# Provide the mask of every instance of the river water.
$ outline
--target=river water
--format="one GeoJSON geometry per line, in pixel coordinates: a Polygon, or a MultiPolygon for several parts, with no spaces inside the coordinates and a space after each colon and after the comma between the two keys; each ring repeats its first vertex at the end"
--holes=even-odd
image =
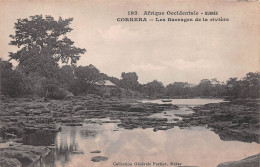
{"type": "MultiPolygon", "coordinates": [[[[29,165],[29,167],[111,167],[115,166],[120,167],[131,167],[129,166],[144,167],[143,163],[151,163],[150,167],[173,166],[188,166],[211,167],[215,167],[222,162],[239,160],[252,155],[259,153],[260,144],[254,143],[247,143],[236,141],[222,141],[217,134],[205,127],[193,127],[181,129],[178,127],[164,131],[160,131],[154,132],[152,128],[145,129],[137,128],[139,129],[128,130],[117,127],[117,123],[100,123],[105,120],[94,120],[98,123],[93,124],[87,123],[80,127],[74,127],[62,126],[62,132],[58,133],[54,139],[54,145],[56,148],[46,157],[34,163],[29,165]],[[92,162],[91,158],[96,156],[106,156],[108,160],[100,162],[92,162]],[[85,130],[97,131],[96,134],[89,136],[81,132],[85,130]],[[89,153],[96,150],[101,151],[100,153],[89,153]],[[139,165],[134,164],[139,162],[139,165]]],[[[180,118],[173,115],[182,113],[192,113],[191,106],[201,105],[209,103],[217,103],[223,101],[214,99],[175,99],[170,103],[180,106],[180,110],[170,110],[165,113],[152,115],[152,117],[167,117],[169,121],[173,121],[173,118],[180,118]]],[[[159,100],[155,100],[151,101],[147,100],[142,102],[163,103],[159,100]]]]}

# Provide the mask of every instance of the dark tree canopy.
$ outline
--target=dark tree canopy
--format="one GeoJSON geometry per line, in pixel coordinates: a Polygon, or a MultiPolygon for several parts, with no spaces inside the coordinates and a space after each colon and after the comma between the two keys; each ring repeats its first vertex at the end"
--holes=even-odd
{"type": "Polygon", "coordinates": [[[250,72],[246,74],[246,76],[241,80],[236,79],[238,78],[231,78],[227,81],[227,85],[226,88],[228,92],[229,96],[233,97],[234,98],[259,98],[260,96],[260,73],[258,72],[252,73],[254,72],[250,72]]]}
{"type": "Polygon", "coordinates": [[[166,92],[165,92],[167,96],[173,97],[174,96],[188,96],[186,95],[190,94],[190,84],[186,82],[175,82],[166,86],[166,92]]]}
{"type": "Polygon", "coordinates": [[[161,96],[164,92],[164,86],[162,82],[155,80],[151,81],[153,82],[149,82],[143,86],[144,91],[146,95],[153,96],[161,96]]]}
{"type": "Polygon", "coordinates": [[[131,72],[125,73],[124,71],[121,75],[122,79],[121,81],[122,87],[126,88],[127,89],[135,90],[138,86],[139,85],[138,81],[138,77],[136,73],[135,72],[131,72]]]}
{"type": "Polygon", "coordinates": [[[12,39],[9,44],[16,46],[20,49],[15,53],[9,52],[10,59],[14,59],[18,61],[20,66],[26,73],[33,72],[37,72],[42,75],[46,77],[52,75],[53,71],[57,70],[58,62],[76,64],[75,63],[79,60],[80,54],[84,54],[86,50],[73,46],[74,42],[64,35],[73,30],[69,26],[73,18],[63,19],[60,17],[57,21],[51,16],[34,15],[28,18],[22,19],[18,19],[14,26],[15,30],[15,35],[9,35],[12,39]]]}
{"type": "Polygon", "coordinates": [[[12,69],[12,65],[10,62],[6,61],[3,61],[0,57],[0,95],[1,93],[3,94],[12,97],[18,97],[23,93],[22,89],[23,91],[24,84],[23,86],[22,76],[19,72],[12,69]]]}
{"type": "Polygon", "coordinates": [[[98,81],[99,79],[100,81],[100,74],[99,70],[93,65],[91,64],[88,66],[80,66],[76,68],[75,69],[75,76],[79,79],[87,83],[91,83],[92,84],[98,81]]]}

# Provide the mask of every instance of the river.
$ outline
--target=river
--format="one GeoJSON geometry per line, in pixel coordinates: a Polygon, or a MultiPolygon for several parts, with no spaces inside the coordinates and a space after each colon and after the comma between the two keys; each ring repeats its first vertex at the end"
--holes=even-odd
{"type": "MultiPolygon", "coordinates": [[[[167,130],[161,130],[154,132],[152,128],[144,129],[139,128],[131,130],[127,130],[122,128],[118,128],[116,123],[103,123],[106,119],[100,120],[94,119],[95,124],[87,122],[82,126],[76,127],[62,126],[62,132],[58,133],[54,138],[54,147],[57,147],[50,154],[40,160],[28,165],[28,167],[111,167],[115,166],[120,167],[131,166],[144,167],[144,163],[151,163],[150,167],[163,166],[186,166],[215,167],[221,162],[241,160],[246,157],[259,153],[260,144],[254,143],[248,143],[236,141],[222,141],[219,136],[208,128],[204,127],[199,127],[181,128],[177,127],[167,130]],[[96,156],[106,156],[108,160],[100,162],[92,162],[91,158],[96,156]],[[85,129],[97,132],[95,135],[87,136],[82,133],[85,129]],[[100,153],[89,153],[96,150],[100,151],[100,153]],[[134,164],[139,162],[139,165],[134,164]]],[[[179,118],[173,114],[186,113],[192,113],[191,106],[201,105],[209,103],[217,103],[223,101],[216,99],[173,99],[172,104],[180,106],[179,110],[169,110],[162,113],[151,115],[151,117],[167,117],[169,121],[174,121],[173,118],[179,118]]],[[[159,100],[145,100],[142,102],[163,103],[159,100]]]]}

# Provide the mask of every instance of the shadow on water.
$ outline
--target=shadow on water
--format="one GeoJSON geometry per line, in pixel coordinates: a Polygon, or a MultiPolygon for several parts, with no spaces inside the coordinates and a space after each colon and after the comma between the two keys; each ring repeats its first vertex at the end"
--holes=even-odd
{"type": "Polygon", "coordinates": [[[27,137],[27,140],[32,143],[30,144],[39,145],[43,145],[48,146],[53,145],[53,147],[50,147],[52,150],[47,156],[31,164],[25,166],[30,167],[57,167],[57,161],[59,165],[63,166],[71,160],[72,153],[73,154],[78,154],[78,144],[76,141],[76,129],[72,128],[71,128],[69,133],[69,135],[67,131],[63,132],[62,131],[60,135],[58,135],[54,133],[43,133],[31,134],[25,137],[25,141],[27,137]]]}
{"type": "Polygon", "coordinates": [[[22,136],[22,143],[26,145],[43,146],[47,146],[54,145],[55,137],[56,137],[56,133],[54,132],[39,130],[33,133],[27,133],[22,136]]]}

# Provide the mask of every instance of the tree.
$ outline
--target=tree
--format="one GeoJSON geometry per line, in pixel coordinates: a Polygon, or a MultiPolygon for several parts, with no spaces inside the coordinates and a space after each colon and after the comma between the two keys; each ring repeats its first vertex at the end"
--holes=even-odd
{"type": "Polygon", "coordinates": [[[1,57],[0,60],[0,90],[1,94],[6,95],[12,97],[17,97],[24,93],[23,90],[24,84],[22,79],[22,75],[17,71],[12,69],[12,67],[13,67],[11,63],[7,61],[2,61],[1,57]]]}
{"type": "Polygon", "coordinates": [[[54,18],[50,16],[45,16],[45,18],[41,15],[35,15],[25,19],[18,19],[15,25],[15,35],[9,35],[12,39],[9,44],[16,46],[21,49],[16,52],[17,53],[10,52],[9,57],[18,61],[20,65],[26,73],[33,72],[37,72],[43,76],[47,77],[51,76],[56,69],[60,60],[63,63],[67,63],[70,61],[71,64],[75,64],[79,58],[79,54],[83,54],[87,50],[73,46],[74,42],[64,35],[73,30],[69,26],[69,25],[73,19],[71,18],[65,19],[59,18],[57,22],[54,18]]]}
{"type": "Polygon", "coordinates": [[[104,75],[105,74],[100,74],[99,70],[93,65],[91,64],[88,66],[80,66],[75,68],[74,71],[74,79],[71,79],[70,83],[69,84],[69,91],[71,91],[74,95],[78,95],[84,93],[93,93],[91,94],[99,93],[96,87],[95,82],[99,81],[99,80],[103,79],[104,75]]]}
{"type": "MultiPolygon", "coordinates": [[[[65,35],[73,30],[69,26],[73,18],[63,19],[60,16],[57,21],[51,16],[34,15],[28,18],[22,19],[18,19],[14,26],[15,30],[15,34],[10,36],[12,39],[9,44],[15,46],[19,48],[16,53],[10,52],[9,54],[10,60],[13,59],[18,61],[18,67],[27,75],[30,73],[34,73],[39,75],[40,77],[44,77],[47,79],[47,83],[53,84],[52,80],[57,77],[58,65],[59,62],[64,63],[70,63],[72,65],[76,64],[77,60],[79,60],[80,54],[84,54],[86,50],[73,46],[74,42],[65,35]]],[[[48,92],[48,88],[46,91],[48,92]]]]}
{"type": "Polygon", "coordinates": [[[172,96],[170,97],[177,96],[191,96],[190,91],[190,84],[186,82],[175,82],[166,86],[166,92],[165,92],[167,96],[172,96]]]}
{"type": "Polygon", "coordinates": [[[231,78],[227,81],[226,88],[229,96],[233,97],[234,98],[259,98],[260,96],[260,74],[259,72],[253,73],[254,72],[250,72],[246,74],[246,76],[240,80],[236,79],[238,78],[231,78]]]}
{"type": "Polygon", "coordinates": [[[68,65],[64,65],[66,66],[62,66],[59,70],[59,82],[63,84],[68,84],[72,81],[74,80],[74,71],[72,67],[68,65]]]}
{"type": "Polygon", "coordinates": [[[254,72],[250,72],[246,74],[246,75],[242,80],[244,86],[243,89],[245,89],[246,95],[245,93],[245,97],[257,98],[260,97],[260,74],[259,72],[253,73],[254,72]]]}
{"type": "Polygon", "coordinates": [[[100,78],[100,74],[99,70],[93,65],[91,64],[88,66],[80,66],[76,68],[75,69],[75,75],[77,78],[78,79],[82,80],[82,82],[88,83],[92,84],[100,80],[101,76],[100,78]]]}
{"type": "Polygon", "coordinates": [[[162,83],[163,82],[160,82],[156,80],[155,80],[151,82],[149,82],[143,86],[144,91],[146,95],[151,96],[161,96],[164,92],[164,87],[162,83]]]}
{"type": "Polygon", "coordinates": [[[208,79],[202,79],[198,85],[197,87],[200,93],[200,95],[205,96],[210,96],[210,92],[212,87],[211,81],[208,79]]]}
{"type": "Polygon", "coordinates": [[[135,72],[131,72],[125,73],[124,71],[121,75],[122,78],[121,83],[122,87],[126,88],[128,91],[128,89],[135,90],[137,89],[139,85],[138,78],[137,74],[135,72]]]}
{"type": "Polygon", "coordinates": [[[220,83],[217,79],[218,78],[215,78],[211,79],[211,86],[210,95],[216,97],[220,97],[226,94],[225,87],[224,83],[220,83]]]}

